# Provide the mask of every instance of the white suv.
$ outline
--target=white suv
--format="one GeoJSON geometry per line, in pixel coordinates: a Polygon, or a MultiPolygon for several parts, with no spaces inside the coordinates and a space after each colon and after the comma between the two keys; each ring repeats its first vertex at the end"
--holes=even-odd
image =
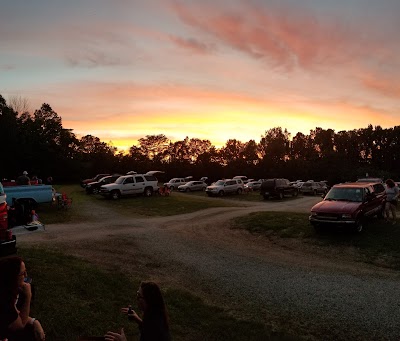
{"type": "Polygon", "coordinates": [[[113,183],[107,184],[100,187],[100,194],[106,197],[114,199],[119,199],[121,196],[143,194],[148,197],[153,195],[153,193],[158,191],[158,182],[157,178],[153,175],[145,174],[136,174],[130,175],[121,176],[113,183]]]}
{"type": "Polygon", "coordinates": [[[165,186],[172,191],[175,189],[178,189],[178,187],[187,183],[186,179],[184,178],[172,178],[172,179],[168,181],[170,182],[164,183],[164,187],[165,186]]]}
{"type": "Polygon", "coordinates": [[[223,196],[226,194],[231,194],[235,193],[240,194],[243,192],[244,188],[244,184],[242,180],[240,179],[226,179],[224,180],[219,180],[206,188],[206,192],[208,196],[223,196]]]}

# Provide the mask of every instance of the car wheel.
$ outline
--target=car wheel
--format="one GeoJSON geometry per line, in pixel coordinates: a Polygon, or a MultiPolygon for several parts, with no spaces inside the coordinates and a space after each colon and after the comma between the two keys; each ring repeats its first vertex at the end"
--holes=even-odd
{"type": "Polygon", "coordinates": [[[263,196],[264,200],[270,199],[269,198],[269,196],[264,194],[263,196]]]}
{"type": "Polygon", "coordinates": [[[174,190],[174,186],[170,186],[169,190],[170,188],[170,191],[172,191],[174,190]]]}
{"type": "Polygon", "coordinates": [[[221,197],[225,196],[224,195],[224,191],[220,190],[222,191],[219,191],[218,195],[221,197]]]}
{"type": "Polygon", "coordinates": [[[116,190],[115,190],[111,192],[111,197],[113,200],[117,200],[120,199],[120,192],[116,190]]]}
{"type": "Polygon", "coordinates": [[[317,194],[317,190],[314,190],[313,193],[314,196],[318,195],[317,194]]]}
{"type": "Polygon", "coordinates": [[[99,189],[93,189],[92,192],[92,194],[98,194],[99,193],[99,189]]]}
{"type": "Polygon", "coordinates": [[[284,197],[283,193],[281,192],[279,192],[278,195],[279,200],[282,200],[284,197]]]}
{"type": "Polygon", "coordinates": [[[363,222],[361,218],[360,218],[356,220],[355,227],[355,232],[359,233],[362,232],[363,228],[363,222]]]}
{"type": "Polygon", "coordinates": [[[192,191],[188,188],[186,188],[185,192],[189,192],[192,191]]]}
{"type": "Polygon", "coordinates": [[[146,187],[144,191],[144,195],[147,197],[151,197],[153,194],[153,189],[149,187],[146,187]]]}
{"type": "Polygon", "coordinates": [[[237,190],[237,194],[240,194],[238,195],[242,194],[242,189],[240,188],[238,189],[237,190]]]}

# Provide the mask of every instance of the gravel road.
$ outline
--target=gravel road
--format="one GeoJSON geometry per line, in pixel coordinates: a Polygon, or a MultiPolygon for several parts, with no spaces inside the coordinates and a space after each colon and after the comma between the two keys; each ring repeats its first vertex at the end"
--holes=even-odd
{"type": "MultiPolygon", "coordinates": [[[[300,338],[331,340],[400,340],[400,293],[397,289],[400,279],[398,272],[357,262],[333,249],[328,254],[316,253],[305,245],[299,246],[291,241],[281,244],[267,238],[255,236],[244,231],[231,229],[228,223],[232,218],[258,211],[278,211],[309,212],[310,207],[320,199],[313,197],[303,197],[295,200],[246,203],[244,207],[228,208],[214,208],[189,214],[163,218],[145,218],[137,219],[118,217],[103,209],[92,222],[83,224],[49,225],[45,232],[18,236],[18,243],[59,243],[66,246],[72,253],[98,260],[102,258],[101,249],[84,247],[89,241],[101,243],[111,238],[131,238],[136,248],[124,251],[127,260],[140,255],[159,263],[159,276],[199,293],[213,303],[220,304],[240,314],[257,317],[268,325],[282,327],[282,320],[287,322],[288,328],[298,331],[300,338]]],[[[115,262],[121,262],[121,257],[115,257],[115,262]]],[[[108,266],[113,261],[107,258],[108,266]]],[[[133,266],[128,260],[126,266],[133,266]]]]}

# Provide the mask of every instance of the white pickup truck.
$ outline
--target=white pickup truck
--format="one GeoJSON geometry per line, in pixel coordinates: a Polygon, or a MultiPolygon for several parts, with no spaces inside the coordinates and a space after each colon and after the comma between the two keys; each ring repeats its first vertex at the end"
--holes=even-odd
{"type": "Polygon", "coordinates": [[[133,195],[144,195],[148,197],[153,195],[153,193],[158,191],[158,179],[149,172],[145,174],[141,174],[127,175],[121,176],[113,183],[108,184],[101,186],[99,194],[108,198],[114,199],[118,199],[122,196],[133,195]]]}

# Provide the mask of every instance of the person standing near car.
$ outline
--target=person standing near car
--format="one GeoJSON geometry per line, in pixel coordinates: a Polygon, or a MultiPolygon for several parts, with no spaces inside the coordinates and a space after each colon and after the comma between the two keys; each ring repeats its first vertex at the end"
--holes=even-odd
{"type": "Polygon", "coordinates": [[[23,174],[19,176],[16,181],[17,183],[17,185],[30,185],[30,178],[28,177],[28,173],[29,172],[25,171],[22,173],[23,174]]]}
{"type": "Polygon", "coordinates": [[[396,185],[392,179],[387,179],[385,183],[386,183],[386,191],[385,189],[386,194],[385,213],[385,217],[387,222],[390,222],[390,212],[392,216],[392,225],[396,224],[396,211],[399,194],[399,189],[396,185]]]}

